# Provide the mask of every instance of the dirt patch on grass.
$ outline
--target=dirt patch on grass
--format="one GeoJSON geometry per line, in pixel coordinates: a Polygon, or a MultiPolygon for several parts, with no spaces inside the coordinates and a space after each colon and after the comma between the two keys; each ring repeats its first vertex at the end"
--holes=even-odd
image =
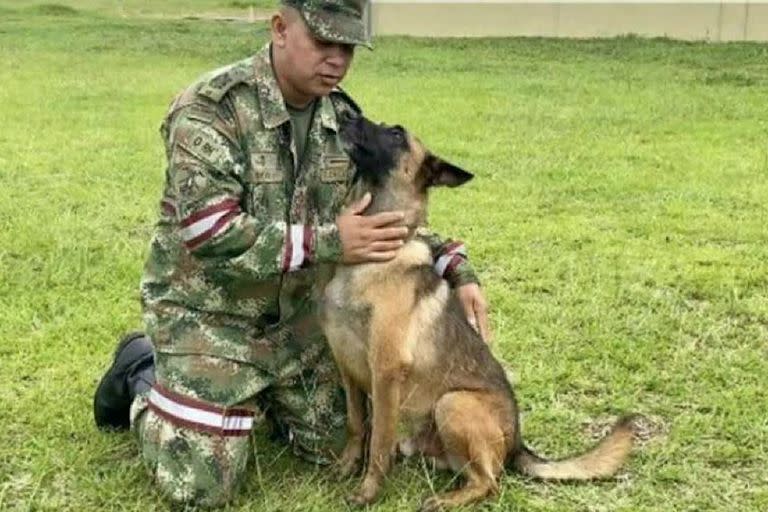
{"type": "Polygon", "coordinates": [[[38,14],[53,16],[74,16],[79,15],[79,11],[72,7],[59,4],[43,4],[30,8],[30,10],[38,14]]]}

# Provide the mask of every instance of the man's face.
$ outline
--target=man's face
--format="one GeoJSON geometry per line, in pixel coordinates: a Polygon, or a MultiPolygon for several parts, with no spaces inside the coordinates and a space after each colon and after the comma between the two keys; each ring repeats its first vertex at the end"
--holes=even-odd
{"type": "Polygon", "coordinates": [[[277,40],[272,42],[282,45],[287,65],[284,70],[285,78],[296,91],[304,95],[314,97],[328,95],[333,88],[343,79],[351,63],[354,52],[354,45],[334,43],[318,40],[313,35],[302,18],[298,17],[287,24],[284,31],[276,35],[277,40]]]}

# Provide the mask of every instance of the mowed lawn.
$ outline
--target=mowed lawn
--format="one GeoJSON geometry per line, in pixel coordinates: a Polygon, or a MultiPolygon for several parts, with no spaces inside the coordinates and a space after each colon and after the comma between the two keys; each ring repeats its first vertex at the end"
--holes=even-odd
{"type": "MultiPolygon", "coordinates": [[[[626,470],[610,481],[576,485],[535,482],[515,475],[504,476],[500,496],[482,510],[569,511],[762,511],[768,504],[768,46],[753,44],[709,45],[629,38],[595,41],[563,41],[539,39],[451,40],[380,38],[374,52],[360,51],[346,86],[371,118],[406,125],[437,153],[477,174],[467,187],[435,193],[431,218],[435,231],[466,241],[491,303],[496,354],[512,368],[524,418],[524,436],[539,453],[559,457],[587,447],[623,411],[645,414],[641,441],[626,470]]],[[[123,17],[109,7],[121,2],[68,2],[66,8],[2,1],[0,9],[0,510],[161,510],[166,507],[146,475],[131,435],[97,433],[92,421],[91,397],[121,332],[141,326],[138,284],[163,182],[163,152],[157,128],[172,96],[204,71],[247,56],[265,41],[265,30],[243,23],[123,17]]],[[[344,510],[343,497],[356,482],[336,480],[331,472],[297,461],[282,446],[257,435],[255,463],[234,510],[344,510]]],[[[425,495],[452,487],[456,479],[417,460],[397,465],[375,510],[414,510],[425,495]]],[[[209,0],[201,8],[234,6],[209,0]]]]}

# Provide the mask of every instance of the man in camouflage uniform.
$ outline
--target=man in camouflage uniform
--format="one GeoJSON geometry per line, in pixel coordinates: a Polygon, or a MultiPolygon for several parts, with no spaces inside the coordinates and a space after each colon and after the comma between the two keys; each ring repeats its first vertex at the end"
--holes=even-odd
{"type": "MultiPolygon", "coordinates": [[[[391,260],[407,233],[401,211],[362,216],[369,198],[343,210],[343,204],[355,170],[339,139],[339,117],[359,111],[354,102],[336,86],[349,68],[355,44],[370,45],[363,20],[365,0],[289,0],[272,19],[272,43],[252,57],[210,73],[177,96],[161,128],[169,164],[160,212],[141,286],[148,338],[140,333],[125,337],[118,346],[113,364],[99,384],[93,405],[99,427],[134,429],[144,460],[164,495],[176,502],[213,506],[229,502],[243,476],[250,453],[249,438],[253,425],[265,416],[284,434],[297,454],[320,463],[330,462],[343,445],[345,418],[343,398],[331,356],[315,319],[313,293],[320,263],[353,263],[391,260]]],[[[442,243],[436,235],[424,233],[434,251],[436,270],[455,286],[468,314],[485,332],[486,318],[483,298],[461,243],[442,243]]]]}

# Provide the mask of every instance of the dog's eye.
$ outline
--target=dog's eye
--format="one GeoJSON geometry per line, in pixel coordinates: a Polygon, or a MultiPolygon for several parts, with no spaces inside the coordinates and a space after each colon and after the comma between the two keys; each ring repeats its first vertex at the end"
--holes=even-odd
{"type": "Polygon", "coordinates": [[[405,131],[402,127],[398,125],[391,128],[391,133],[395,140],[399,141],[397,142],[402,142],[405,138],[405,131]]]}

